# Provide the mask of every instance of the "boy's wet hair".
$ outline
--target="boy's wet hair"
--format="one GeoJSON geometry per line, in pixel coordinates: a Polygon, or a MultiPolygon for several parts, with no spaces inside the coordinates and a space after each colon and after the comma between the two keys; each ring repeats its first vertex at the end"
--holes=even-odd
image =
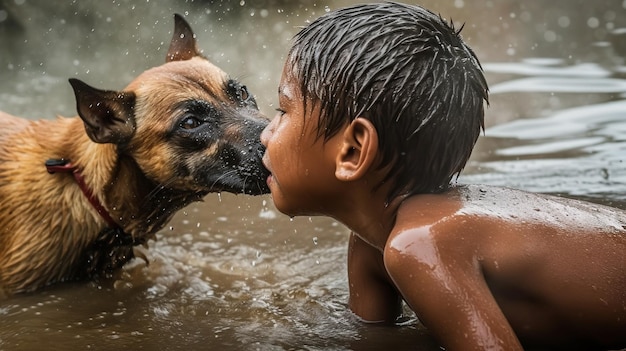
{"type": "Polygon", "coordinates": [[[321,112],[318,128],[318,137],[331,138],[347,123],[358,117],[364,117],[371,121],[377,129],[382,156],[381,167],[393,164],[385,180],[394,181],[388,199],[401,194],[431,193],[446,190],[454,175],[460,173],[467,161],[484,124],[484,101],[488,103],[488,88],[479,61],[473,52],[462,40],[457,29],[437,15],[421,7],[388,2],[390,3],[359,5],[327,13],[314,21],[295,36],[288,62],[300,84],[306,107],[320,106],[321,112]]]}

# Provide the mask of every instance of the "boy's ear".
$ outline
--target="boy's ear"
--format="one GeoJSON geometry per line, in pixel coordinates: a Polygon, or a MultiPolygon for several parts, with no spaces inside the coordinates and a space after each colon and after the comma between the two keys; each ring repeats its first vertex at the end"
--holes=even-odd
{"type": "Polygon", "coordinates": [[[358,179],[364,176],[372,167],[377,157],[378,151],[378,136],[377,131],[373,124],[369,120],[359,117],[352,121],[344,131],[341,147],[336,159],[336,168],[335,175],[337,179],[345,181],[350,181],[358,179]]]}

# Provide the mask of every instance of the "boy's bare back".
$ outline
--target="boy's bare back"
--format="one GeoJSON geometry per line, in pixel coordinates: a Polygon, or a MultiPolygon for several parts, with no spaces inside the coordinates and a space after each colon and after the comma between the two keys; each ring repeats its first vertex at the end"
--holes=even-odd
{"type": "MultiPolygon", "coordinates": [[[[417,195],[405,200],[399,209],[395,226],[385,248],[384,257],[386,268],[399,291],[428,327],[430,318],[436,319],[433,332],[450,338],[451,334],[471,330],[488,338],[499,334],[491,334],[489,328],[499,329],[508,322],[525,345],[544,344],[546,339],[563,346],[563,342],[588,349],[594,345],[619,346],[620,337],[623,345],[626,328],[626,212],[616,209],[584,202],[506,189],[480,186],[462,186],[437,195],[417,195]],[[476,289],[472,300],[463,294],[451,295],[446,294],[456,283],[461,290],[476,289]],[[450,323],[441,322],[440,314],[450,308],[450,323]],[[465,322],[468,328],[458,328],[465,322]]],[[[460,336],[454,340],[464,341],[460,336]]]]}

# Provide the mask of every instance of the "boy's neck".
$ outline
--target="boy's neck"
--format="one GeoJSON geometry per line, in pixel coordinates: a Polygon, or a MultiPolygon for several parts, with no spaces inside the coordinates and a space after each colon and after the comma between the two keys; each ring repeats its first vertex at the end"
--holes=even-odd
{"type": "Polygon", "coordinates": [[[365,192],[358,192],[356,196],[351,198],[351,205],[345,207],[346,210],[333,216],[345,225],[353,232],[363,240],[376,248],[382,252],[386,244],[388,238],[394,226],[398,209],[406,196],[399,196],[388,202],[386,198],[386,192],[382,191],[378,191],[373,193],[365,192]]]}

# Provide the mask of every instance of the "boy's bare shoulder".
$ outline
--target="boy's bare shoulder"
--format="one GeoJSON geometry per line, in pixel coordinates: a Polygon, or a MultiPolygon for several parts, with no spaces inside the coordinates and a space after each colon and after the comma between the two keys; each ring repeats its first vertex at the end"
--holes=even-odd
{"type": "Polygon", "coordinates": [[[510,225],[518,224],[528,226],[544,226],[565,227],[574,230],[573,225],[580,226],[584,229],[606,231],[626,231],[626,211],[620,209],[588,202],[554,196],[527,192],[508,188],[474,185],[456,186],[441,194],[420,194],[407,198],[399,208],[395,232],[400,232],[411,228],[436,225],[460,219],[465,223],[474,221],[505,222],[510,225]]]}
{"type": "Polygon", "coordinates": [[[474,185],[456,186],[441,194],[426,194],[416,195],[406,199],[399,208],[395,226],[387,242],[402,236],[432,240],[436,240],[438,246],[445,245],[458,246],[459,250],[480,251],[492,249],[502,243],[525,245],[540,247],[546,242],[559,242],[558,238],[570,241],[572,236],[579,240],[594,241],[605,240],[607,235],[614,235],[616,240],[623,241],[626,237],[626,211],[619,209],[587,202],[505,188],[474,185]]]}

